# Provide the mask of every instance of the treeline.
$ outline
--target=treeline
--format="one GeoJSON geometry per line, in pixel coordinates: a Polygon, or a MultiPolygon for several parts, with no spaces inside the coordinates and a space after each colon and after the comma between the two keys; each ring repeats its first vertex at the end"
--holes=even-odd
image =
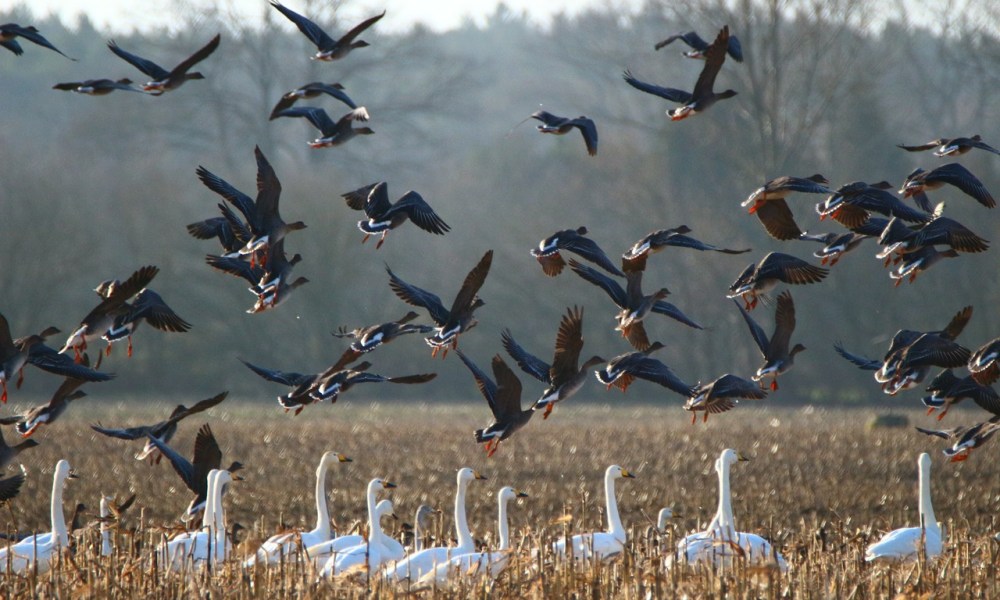
{"type": "MultiPolygon", "coordinates": [[[[748,376],[760,362],[751,338],[725,291],[746,264],[774,250],[809,258],[816,244],[773,241],[739,202],[773,176],[825,174],[835,186],[854,180],[901,182],[913,168],[943,164],[929,153],[907,154],[894,145],[976,133],[1000,145],[1000,45],[990,3],[970,3],[966,13],[949,12],[933,31],[909,26],[902,11],[877,28],[884,4],[873,2],[744,2],[732,6],[650,1],[634,15],[604,9],[560,19],[544,30],[502,6],[486,24],[438,34],[418,28],[398,36],[366,32],[370,45],[333,64],[310,62],[311,45],[263,1],[264,26],[250,27],[217,10],[179,6],[177,33],[116,35],[119,46],[171,66],[221,31],[222,46],[198,68],[207,76],[159,98],[123,93],[92,99],[50,89],[57,82],[97,78],[144,77],[105,48],[108,35],[84,21],[71,30],[17,7],[0,14],[0,21],[34,25],[78,63],[28,43],[23,57],[0,53],[0,247],[3,283],[0,308],[18,336],[54,324],[68,334],[96,301],[95,284],[151,263],[163,269],[152,286],[195,328],[183,335],[140,329],[131,360],[120,350],[105,363],[119,378],[90,392],[94,397],[208,395],[224,389],[267,400],[283,390],[245,370],[236,357],[281,370],[309,372],[325,369],[344,347],[329,331],[397,318],[409,309],[389,291],[384,267],[450,302],[463,277],[488,247],[496,251],[476,329],[462,337],[461,346],[483,367],[500,348],[500,330],[507,326],[524,346],[548,360],[559,316],[571,305],[585,305],[585,353],[611,357],[630,349],[613,329],[613,306],[602,292],[567,271],[557,279],[546,278],[527,250],[558,229],[582,226],[614,257],[650,230],[686,224],[705,242],[754,251],[738,257],[673,249],[651,258],[645,280],[647,291],[666,285],[672,302],[708,328],[699,332],[654,315],[647,330],[668,346],[658,356],[691,383],[730,371],[748,376]],[[283,185],[281,209],[286,220],[305,220],[309,228],[288,238],[287,248],[304,256],[296,272],[312,280],[281,308],[261,315],[244,314],[253,301],[240,281],[209,269],[203,257],[219,248],[187,236],[185,224],[214,215],[218,199],[194,177],[200,164],[253,195],[255,144],[270,158],[283,185]],[[652,45],[670,34],[695,28],[708,39],[726,22],[743,43],[745,63],[726,62],[716,86],[740,93],[697,118],[672,124],[664,114],[666,104],[623,83],[622,70],[661,85],[691,89],[702,64],[682,57],[676,44],[656,52],[652,45]],[[281,92],[315,80],[342,83],[352,99],[368,108],[375,134],[326,151],[307,148],[315,131],[296,119],[267,120],[281,92]],[[441,238],[409,226],[393,232],[382,249],[366,244],[340,194],[385,179],[393,198],[417,189],[454,230],[441,238]],[[587,115],[596,121],[600,136],[598,156],[588,157],[578,136],[539,136],[523,119],[540,107],[565,116],[587,115]]],[[[832,341],[880,357],[897,328],[937,329],[967,303],[977,310],[962,341],[973,348],[1000,333],[996,250],[949,261],[897,289],[867,243],[843,259],[823,284],[792,289],[798,310],[797,340],[808,346],[773,401],[899,403],[916,397],[883,398],[872,379],[833,354],[832,341]]],[[[411,336],[379,351],[372,370],[388,375],[438,371],[438,380],[420,387],[352,390],[347,399],[393,395],[425,399],[479,399],[469,374],[458,360],[432,361],[423,342],[411,336]]],[[[951,188],[930,195],[948,205],[947,213],[996,243],[1000,217],[951,188]]],[[[959,160],[1000,195],[1000,156],[974,151],[959,160]]],[[[801,196],[788,200],[800,225],[811,232],[836,230],[839,225],[818,222],[812,206],[822,198],[801,196]]],[[[351,25],[321,2],[298,6],[334,32],[351,25]]],[[[34,375],[18,400],[55,389],[46,376],[34,375]]],[[[624,402],[668,397],[657,387],[632,388],[624,402]]],[[[753,314],[769,332],[774,310],[763,306],[753,314]]],[[[347,109],[331,99],[316,100],[335,118],[347,109]]],[[[585,396],[609,399],[594,385],[585,396]]],[[[525,381],[525,397],[540,390],[525,381]]]]}

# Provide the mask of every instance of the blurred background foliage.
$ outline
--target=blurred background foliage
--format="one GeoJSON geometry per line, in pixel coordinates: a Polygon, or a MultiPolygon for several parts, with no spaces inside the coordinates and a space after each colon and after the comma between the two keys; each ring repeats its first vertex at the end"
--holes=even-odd
{"type": "MultiPolygon", "coordinates": [[[[118,379],[90,389],[91,398],[209,396],[224,388],[244,399],[271,400],[284,390],[246,371],[236,357],[281,370],[316,372],[333,362],[345,346],[328,332],[401,317],[409,309],[388,289],[385,266],[450,303],[466,273],[488,248],[496,251],[476,329],[461,338],[461,347],[484,368],[499,346],[504,326],[530,351],[549,361],[558,320],[569,305],[585,305],[585,355],[610,357],[631,350],[613,329],[613,306],[601,291],[567,271],[556,280],[546,277],[527,251],[556,230],[587,225],[591,237],[614,257],[651,230],[688,224],[700,240],[754,252],[738,256],[670,249],[649,260],[645,289],[667,286],[671,301],[708,328],[700,332],[655,315],[647,324],[650,336],[667,344],[658,356],[691,383],[729,371],[748,376],[761,362],[745,326],[725,291],[746,264],[776,250],[807,258],[818,247],[808,242],[776,242],[738,203],[773,176],[825,174],[834,186],[856,180],[901,182],[913,168],[944,164],[930,153],[906,154],[894,145],[976,134],[1000,146],[1000,8],[993,2],[891,4],[871,1],[650,1],[633,13],[610,5],[541,27],[501,6],[488,22],[438,34],[419,27],[404,34],[364,33],[371,46],[333,63],[316,64],[304,37],[262,1],[263,27],[243,25],[221,9],[179,1],[174,31],[114,36],[122,47],[170,67],[221,31],[222,45],[199,69],[207,76],[161,98],[122,93],[94,99],[51,90],[57,82],[103,77],[145,79],[104,47],[109,36],[84,20],[69,29],[56,20],[36,20],[24,6],[0,11],[0,22],[31,24],[79,63],[27,43],[25,55],[0,54],[0,306],[16,337],[54,324],[68,334],[96,302],[95,284],[153,263],[162,269],[152,285],[194,329],[180,335],[140,329],[131,360],[120,347],[104,364],[118,379]],[[184,225],[215,215],[219,198],[199,183],[194,168],[204,166],[253,196],[255,143],[269,156],[283,185],[281,211],[286,221],[305,220],[309,228],[288,238],[287,249],[305,257],[295,272],[312,280],[279,309],[256,316],[244,312],[253,302],[241,281],[209,269],[203,257],[219,247],[189,237],[184,225]],[[716,87],[737,89],[739,95],[697,118],[673,124],[664,115],[666,104],[623,83],[622,70],[661,85],[690,89],[703,63],[682,58],[677,43],[655,53],[652,45],[670,34],[694,29],[710,40],[724,23],[742,40],[746,63],[726,61],[716,87]],[[369,108],[374,135],[319,152],[305,146],[315,132],[301,120],[266,118],[282,92],[313,80],[342,83],[353,100],[369,108]],[[393,198],[416,189],[454,229],[443,238],[407,226],[392,233],[381,251],[365,243],[339,194],[385,179],[393,198]],[[540,136],[520,121],[541,106],[559,115],[592,117],[601,133],[598,157],[588,157],[578,136],[540,136]],[[931,26],[914,26],[907,15],[917,8],[940,15],[931,26]]],[[[973,348],[1000,334],[996,249],[948,262],[895,289],[869,242],[842,260],[823,284],[792,289],[798,311],[797,340],[809,347],[769,402],[888,404],[915,401],[915,395],[885,398],[870,377],[836,356],[830,345],[837,339],[856,352],[880,357],[897,328],[938,329],[965,304],[977,309],[961,341],[973,348]]],[[[347,402],[380,397],[482,401],[457,356],[435,361],[421,340],[412,335],[378,351],[372,371],[388,375],[436,371],[439,379],[423,386],[363,386],[347,394],[347,402]]],[[[948,203],[948,213],[996,244],[1000,211],[988,211],[951,187],[930,195],[948,203]]],[[[1000,157],[976,150],[959,160],[1000,196],[1000,157]]],[[[294,6],[332,31],[347,30],[336,3],[305,1],[294,6]]],[[[840,227],[818,222],[812,206],[822,198],[800,195],[789,200],[800,226],[814,233],[840,227]]],[[[46,398],[58,384],[41,372],[31,372],[16,402],[46,398]]],[[[623,402],[680,400],[655,385],[634,386],[623,402]]],[[[774,309],[764,306],[753,314],[770,332],[774,309]]],[[[618,403],[592,383],[582,396],[618,403]]],[[[329,98],[318,101],[335,118],[347,109],[329,98]]],[[[525,380],[525,402],[541,388],[525,380]]]]}

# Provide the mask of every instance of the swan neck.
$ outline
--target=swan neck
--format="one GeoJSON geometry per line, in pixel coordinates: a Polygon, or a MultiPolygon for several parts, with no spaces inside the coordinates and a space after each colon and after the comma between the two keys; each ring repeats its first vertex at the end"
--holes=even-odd
{"type": "Polygon", "coordinates": [[[50,514],[53,537],[57,538],[59,548],[67,548],[69,544],[68,539],[68,534],[62,505],[63,499],[63,490],[65,479],[68,474],[57,470],[56,475],[54,476],[51,500],[50,514]]]}
{"type": "Polygon", "coordinates": [[[717,516],[718,521],[717,526],[724,539],[729,539],[734,537],[735,526],[731,501],[730,478],[730,465],[728,461],[720,460],[719,471],[719,502],[717,516]]]}
{"type": "MultiPolygon", "coordinates": [[[[102,556],[109,556],[112,552],[110,536],[110,527],[106,522],[102,522],[100,529],[101,531],[101,550],[102,556]]],[[[110,511],[107,500],[102,496],[100,504],[100,516],[104,519],[110,518],[110,511]]]]}
{"type": "Polygon", "coordinates": [[[465,480],[459,480],[455,503],[454,514],[458,544],[462,548],[474,548],[474,543],[469,528],[466,515],[466,491],[468,482],[465,480]]]}
{"type": "Polygon", "coordinates": [[[499,500],[499,512],[498,520],[499,528],[499,537],[500,537],[498,550],[503,551],[510,548],[509,528],[507,510],[508,498],[501,496],[499,500]]]}
{"type": "Polygon", "coordinates": [[[919,476],[919,485],[920,489],[919,502],[919,512],[922,527],[926,530],[939,530],[938,524],[933,510],[930,487],[930,470],[929,465],[925,468],[921,465],[919,476]]]}
{"type": "Polygon", "coordinates": [[[617,539],[624,542],[626,537],[625,530],[620,519],[615,492],[614,478],[610,472],[605,475],[606,510],[608,520],[609,532],[617,539]]]}
{"type": "Polygon", "coordinates": [[[325,539],[330,538],[330,521],[328,509],[328,500],[326,492],[326,480],[327,466],[324,460],[322,461],[316,473],[316,480],[315,495],[317,518],[314,531],[320,534],[325,539]]]}
{"type": "Polygon", "coordinates": [[[209,473],[207,480],[207,490],[203,512],[202,529],[214,526],[214,516],[215,512],[214,507],[214,491],[217,473],[213,471],[209,473]]]}
{"type": "Polygon", "coordinates": [[[379,484],[376,480],[369,484],[367,494],[368,518],[369,532],[374,532],[378,524],[379,519],[376,513],[376,491],[379,484]]]}

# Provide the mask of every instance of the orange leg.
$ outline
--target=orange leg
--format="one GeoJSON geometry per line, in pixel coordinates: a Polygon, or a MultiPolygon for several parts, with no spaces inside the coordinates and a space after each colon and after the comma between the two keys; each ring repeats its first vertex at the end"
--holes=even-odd
{"type": "Polygon", "coordinates": [[[890,265],[892,258],[891,256],[889,257],[887,257],[884,261],[883,266],[887,268],[890,265]]]}
{"type": "Polygon", "coordinates": [[[112,351],[112,344],[113,343],[109,342],[105,349],[105,352],[104,352],[106,356],[110,356],[112,351]]]}
{"type": "Polygon", "coordinates": [[[304,408],[305,405],[300,405],[295,411],[293,416],[297,416],[301,413],[304,408]]]}
{"type": "Polygon", "coordinates": [[[379,241],[376,245],[376,249],[380,249],[384,243],[388,232],[388,230],[387,230],[383,232],[381,237],[379,241]]]}
{"type": "Polygon", "coordinates": [[[821,261],[821,265],[826,265],[828,261],[828,257],[824,256],[821,261]]]}
{"type": "Polygon", "coordinates": [[[131,335],[129,335],[128,338],[127,352],[127,356],[131,359],[133,351],[132,339],[131,335]]]}
{"type": "Polygon", "coordinates": [[[697,416],[696,412],[692,411],[692,416],[691,423],[692,427],[696,422],[697,416]]]}
{"type": "Polygon", "coordinates": [[[894,287],[898,287],[902,283],[902,279],[897,279],[894,284],[894,287]]]}
{"type": "Polygon", "coordinates": [[[487,455],[488,458],[493,456],[497,451],[499,447],[499,438],[494,438],[492,441],[492,445],[487,455]]]}
{"type": "Polygon", "coordinates": [[[438,352],[439,348],[438,346],[433,346],[432,349],[432,355],[431,353],[432,358],[435,358],[438,352]]]}
{"type": "Polygon", "coordinates": [[[948,411],[948,407],[946,406],[944,410],[937,416],[937,420],[942,420],[947,413],[948,411]]]}
{"type": "Polygon", "coordinates": [[[703,418],[703,423],[707,423],[707,420],[709,416],[709,413],[707,409],[704,413],[703,418]]]}
{"type": "Polygon", "coordinates": [[[770,386],[771,390],[774,391],[778,390],[778,388],[777,377],[773,378],[771,383],[770,386]]]}
{"type": "Polygon", "coordinates": [[[831,267],[837,264],[838,261],[839,263],[840,255],[836,255],[832,260],[830,263],[830,265],[831,267]]]}
{"type": "Polygon", "coordinates": [[[370,238],[371,234],[365,234],[361,242],[363,244],[370,238]]]}
{"type": "Polygon", "coordinates": [[[753,296],[753,298],[750,304],[750,310],[755,309],[758,303],[758,298],[757,296],[753,296]]]}
{"type": "Polygon", "coordinates": [[[6,379],[2,380],[0,380],[0,384],[2,384],[2,396],[0,396],[0,401],[2,401],[2,403],[6,403],[8,394],[7,393],[6,379]]]}
{"type": "Polygon", "coordinates": [[[16,384],[16,389],[20,389],[23,383],[24,378],[23,373],[23,366],[18,372],[18,378],[16,384]]]}
{"type": "MultiPolygon", "coordinates": [[[[936,407],[929,407],[926,413],[927,416],[931,415],[936,409],[936,407]]],[[[938,417],[939,419],[941,418],[939,417],[938,417]]]]}
{"type": "Polygon", "coordinates": [[[917,276],[917,273],[915,272],[911,274],[909,278],[909,282],[912,283],[914,282],[917,276]]]}
{"type": "Polygon", "coordinates": [[[550,402],[546,407],[546,408],[543,414],[543,420],[548,418],[551,413],[552,412],[554,407],[554,403],[550,402]]]}

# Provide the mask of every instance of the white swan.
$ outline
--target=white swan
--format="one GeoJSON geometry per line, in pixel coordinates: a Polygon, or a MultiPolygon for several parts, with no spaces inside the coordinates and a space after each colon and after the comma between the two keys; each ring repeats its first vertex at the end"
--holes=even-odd
{"type": "Polygon", "coordinates": [[[936,520],[931,500],[930,483],[930,475],[931,459],[927,453],[923,453],[918,457],[919,477],[919,514],[921,526],[897,529],[886,533],[879,541],[867,547],[865,561],[909,562],[917,559],[922,543],[927,560],[936,558],[942,551],[942,538],[940,525],[936,520]]]}
{"type": "MultiPolygon", "coordinates": [[[[333,555],[366,542],[363,536],[359,534],[341,536],[310,546],[306,546],[306,556],[318,567],[324,564],[333,555]]],[[[370,481],[367,487],[366,500],[369,524],[376,515],[376,494],[379,489],[391,489],[397,486],[393,483],[376,477],[370,481]]]]}
{"type": "Polygon", "coordinates": [[[100,501],[100,513],[101,521],[100,525],[101,545],[101,556],[106,557],[112,555],[111,532],[112,526],[109,521],[111,516],[110,503],[113,499],[107,496],[102,493],[100,501]]]}
{"type": "Polygon", "coordinates": [[[50,516],[52,532],[48,533],[32,535],[14,544],[0,550],[0,573],[10,571],[16,573],[23,573],[37,567],[38,573],[48,572],[57,555],[69,547],[68,534],[62,504],[64,483],[67,478],[76,478],[67,460],[61,460],[56,463],[51,497],[50,516]]]}
{"type": "MultiPolygon", "coordinates": [[[[576,559],[589,560],[593,557],[601,561],[616,557],[622,552],[626,539],[626,531],[621,522],[616,500],[614,481],[619,478],[634,478],[633,474],[618,465],[613,465],[608,467],[605,473],[604,482],[606,501],[606,510],[608,521],[608,531],[574,535],[570,541],[572,556],[576,559]]],[[[565,538],[553,543],[553,550],[560,558],[565,558],[567,554],[567,542],[565,538]]]]}
{"type": "Polygon", "coordinates": [[[331,533],[326,486],[326,474],[329,467],[336,463],[351,462],[350,458],[342,454],[333,451],[324,453],[316,470],[315,500],[316,504],[316,525],[312,530],[303,532],[295,531],[287,531],[273,536],[264,542],[254,556],[245,561],[244,566],[251,567],[258,561],[268,564],[276,564],[283,558],[288,558],[300,548],[308,548],[327,541],[331,539],[331,533]]]}
{"type": "Polygon", "coordinates": [[[392,502],[388,500],[382,500],[378,504],[369,523],[369,540],[363,543],[346,549],[328,558],[320,573],[321,578],[365,572],[368,577],[380,570],[384,564],[390,561],[403,559],[402,545],[396,551],[389,542],[394,541],[385,534],[381,527],[381,517],[388,515],[394,515],[392,502]]]}
{"type": "Polygon", "coordinates": [[[475,480],[483,480],[487,478],[470,468],[461,468],[457,475],[457,491],[455,500],[454,515],[458,542],[457,546],[447,547],[432,547],[413,554],[386,570],[385,575],[387,581],[391,583],[398,583],[406,581],[416,582],[425,574],[440,564],[447,562],[451,557],[469,553],[475,550],[474,541],[468,527],[466,515],[466,490],[469,482],[475,480]]]}
{"type": "Polygon", "coordinates": [[[215,564],[227,560],[232,553],[232,545],[226,533],[226,521],[222,499],[224,487],[233,481],[241,479],[227,470],[211,470],[207,478],[209,487],[202,529],[196,532],[180,535],[169,541],[164,549],[169,568],[176,571],[183,570],[190,564],[196,567],[204,563],[215,564]]]}
{"type": "Polygon", "coordinates": [[[161,554],[160,558],[161,564],[165,564],[176,571],[182,567],[185,557],[189,555],[198,536],[208,535],[214,523],[214,515],[215,505],[213,496],[215,479],[219,471],[215,469],[211,469],[206,477],[207,485],[207,492],[201,528],[195,531],[184,532],[173,537],[160,547],[161,554]]]}
{"type": "Polygon", "coordinates": [[[414,590],[448,585],[449,579],[465,578],[469,579],[485,577],[496,579],[506,566],[511,553],[507,506],[511,499],[529,497],[526,493],[508,486],[501,489],[498,495],[499,548],[492,552],[476,552],[455,556],[426,574],[420,580],[414,590]]]}
{"type": "Polygon", "coordinates": [[[690,564],[704,561],[713,562],[718,566],[731,565],[735,558],[751,564],[770,564],[775,563],[782,572],[787,571],[787,563],[781,555],[777,553],[768,540],[756,534],[741,532],[736,529],[731,502],[730,477],[730,468],[732,464],[749,460],[740,453],[731,449],[725,449],[715,463],[715,468],[719,476],[719,505],[715,516],[705,531],[687,536],[678,543],[676,557],[669,557],[666,564],[668,568],[672,566],[675,560],[685,560],[690,564]]]}

